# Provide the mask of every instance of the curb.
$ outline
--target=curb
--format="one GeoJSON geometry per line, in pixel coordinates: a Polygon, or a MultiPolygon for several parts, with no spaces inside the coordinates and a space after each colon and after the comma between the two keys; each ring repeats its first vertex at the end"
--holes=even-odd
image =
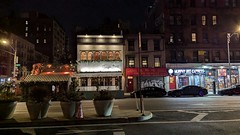
{"type": "Polygon", "coordinates": [[[137,122],[146,121],[152,118],[152,113],[148,111],[147,110],[144,114],[144,115],[137,117],[122,117],[116,118],[108,117],[92,118],[74,119],[59,120],[52,118],[48,117],[40,120],[34,120],[27,122],[17,122],[15,119],[5,120],[0,124],[0,128],[11,128],[24,127],[51,126],[61,126],[72,125],[76,125],[95,124],[101,124],[122,123],[126,123],[137,122]]]}

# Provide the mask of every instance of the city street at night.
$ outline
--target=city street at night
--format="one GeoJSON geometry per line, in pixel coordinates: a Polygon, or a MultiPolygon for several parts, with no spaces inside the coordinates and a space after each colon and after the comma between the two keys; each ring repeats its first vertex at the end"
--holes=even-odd
{"type": "MultiPolygon", "coordinates": [[[[204,97],[189,97],[171,98],[167,97],[161,98],[144,98],[144,105],[146,110],[152,112],[153,116],[150,120],[141,122],[120,122],[110,123],[88,124],[77,124],[57,126],[56,125],[40,126],[33,127],[29,126],[28,127],[6,128],[1,128],[0,133],[3,134],[33,134],[39,135],[43,134],[48,135],[57,134],[62,135],[66,134],[93,135],[133,135],[146,134],[157,135],[161,134],[168,135],[174,135],[178,134],[193,135],[191,134],[200,135],[208,134],[215,135],[236,134],[240,131],[239,127],[240,121],[240,101],[238,96],[208,96],[204,97]]],[[[135,99],[125,98],[127,99],[120,99],[115,101],[116,104],[121,110],[136,109],[136,104],[135,99]]]]}

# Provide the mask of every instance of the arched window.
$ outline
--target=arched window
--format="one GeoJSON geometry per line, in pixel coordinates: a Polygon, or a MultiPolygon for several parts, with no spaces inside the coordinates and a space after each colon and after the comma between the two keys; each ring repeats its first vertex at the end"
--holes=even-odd
{"type": "Polygon", "coordinates": [[[87,60],[86,52],[81,52],[80,60],[87,60]]]}
{"type": "Polygon", "coordinates": [[[86,59],[91,60],[92,60],[92,55],[93,53],[92,52],[88,52],[88,58],[86,59]]]}
{"type": "Polygon", "coordinates": [[[115,54],[115,60],[121,60],[120,56],[120,52],[118,51],[116,51],[115,54]]]}
{"type": "Polygon", "coordinates": [[[104,50],[101,54],[101,60],[107,60],[107,54],[104,50]]]}
{"type": "Polygon", "coordinates": [[[110,51],[108,54],[108,60],[114,60],[113,54],[114,53],[110,51]]]}
{"type": "Polygon", "coordinates": [[[100,51],[99,53],[98,51],[94,53],[94,60],[100,60],[100,51]]]}

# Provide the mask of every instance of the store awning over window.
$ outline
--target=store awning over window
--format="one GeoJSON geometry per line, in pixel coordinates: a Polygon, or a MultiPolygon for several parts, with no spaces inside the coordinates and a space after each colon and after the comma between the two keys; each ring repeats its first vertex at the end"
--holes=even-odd
{"type": "Polygon", "coordinates": [[[166,68],[140,68],[140,70],[139,72],[139,68],[126,68],[126,76],[140,76],[138,75],[143,76],[162,76],[160,77],[168,76],[168,73],[166,68]]]}
{"type": "Polygon", "coordinates": [[[68,80],[72,77],[70,75],[66,75],[58,74],[60,75],[53,74],[55,75],[30,75],[26,76],[26,79],[25,77],[24,82],[38,82],[36,81],[43,82],[57,82],[66,81],[70,81],[68,80]]]}

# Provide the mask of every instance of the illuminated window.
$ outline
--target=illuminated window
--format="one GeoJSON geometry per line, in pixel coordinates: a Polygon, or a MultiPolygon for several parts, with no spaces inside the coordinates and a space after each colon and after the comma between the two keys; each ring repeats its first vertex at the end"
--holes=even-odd
{"type": "Polygon", "coordinates": [[[174,36],[175,35],[171,34],[169,39],[169,43],[174,43],[174,36]]]}
{"type": "Polygon", "coordinates": [[[28,33],[25,33],[25,37],[28,37],[28,33]]]}
{"type": "Polygon", "coordinates": [[[28,31],[28,27],[25,27],[25,31],[28,31]]]}
{"type": "Polygon", "coordinates": [[[44,39],[44,43],[47,43],[47,41],[48,40],[44,39]]]}
{"type": "Polygon", "coordinates": [[[88,52],[88,58],[86,59],[91,60],[92,60],[92,55],[93,53],[92,52],[88,52]]]}
{"type": "Polygon", "coordinates": [[[107,54],[104,50],[101,54],[101,60],[107,60],[107,54]]]}
{"type": "Polygon", "coordinates": [[[128,57],[128,67],[135,67],[135,61],[134,57],[128,57]]]}
{"type": "Polygon", "coordinates": [[[28,25],[28,21],[25,21],[25,24],[28,25]]]}
{"type": "Polygon", "coordinates": [[[142,67],[148,67],[148,57],[142,57],[142,67]]]}
{"type": "Polygon", "coordinates": [[[192,42],[196,42],[197,41],[197,37],[196,33],[192,33],[191,36],[191,38],[192,42]]]}
{"type": "Polygon", "coordinates": [[[160,67],[161,66],[160,57],[156,56],[154,58],[154,67],[160,67]]]}
{"type": "Polygon", "coordinates": [[[121,60],[120,56],[120,52],[116,51],[118,52],[115,52],[115,59],[117,60],[121,60]]]}
{"type": "Polygon", "coordinates": [[[39,43],[39,39],[36,39],[36,43],[39,43]]]}
{"type": "Polygon", "coordinates": [[[202,25],[205,26],[206,24],[206,16],[204,15],[202,15],[202,25]]]}
{"type": "Polygon", "coordinates": [[[99,53],[98,51],[94,53],[94,60],[100,60],[100,51],[99,53]]]}
{"type": "Polygon", "coordinates": [[[44,27],[44,31],[47,31],[47,29],[48,28],[44,27]]]}
{"type": "Polygon", "coordinates": [[[87,57],[86,52],[82,52],[81,51],[80,60],[87,60],[87,57]]]}
{"type": "Polygon", "coordinates": [[[39,27],[37,27],[36,30],[39,31],[39,27]]]}
{"type": "Polygon", "coordinates": [[[212,25],[216,25],[217,23],[217,16],[213,15],[215,16],[212,16],[212,25]]]}
{"type": "Polygon", "coordinates": [[[108,55],[108,59],[110,60],[114,60],[113,53],[114,52],[109,52],[108,55]]]}

